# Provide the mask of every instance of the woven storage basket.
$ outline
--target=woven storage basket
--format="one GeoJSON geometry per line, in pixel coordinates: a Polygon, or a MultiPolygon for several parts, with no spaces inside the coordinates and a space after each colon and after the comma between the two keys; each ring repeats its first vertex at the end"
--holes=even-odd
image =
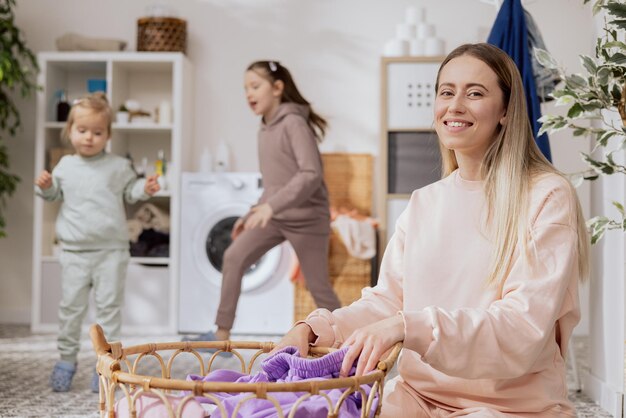
{"type": "Polygon", "coordinates": [[[138,19],[137,42],[137,51],[158,51],[163,52],[167,51],[176,52],[186,52],[186,21],[181,19],[169,17],[147,17],[138,19]]]}
{"type": "Polygon", "coordinates": [[[328,189],[329,195],[330,205],[337,208],[344,207],[351,209],[355,209],[361,214],[369,216],[372,211],[372,156],[368,154],[330,153],[324,153],[322,156],[324,167],[324,179],[328,189]]]}
{"type": "MultiPolygon", "coordinates": [[[[329,193],[330,205],[339,208],[355,209],[361,214],[370,216],[372,207],[372,156],[368,154],[326,153],[322,155],[324,165],[324,177],[329,193]]],[[[332,231],[330,239],[329,252],[329,278],[343,306],[348,305],[360,297],[362,289],[371,284],[371,261],[358,259],[349,255],[339,236],[332,231]]],[[[295,287],[294,316],[295,321],[303,319],[317,307],[305,284],[297,282],[295,287]]]]}
{"type": "MultiPolygon", "coordinates": [[[[216,369],[227,369],[251,375],[264,356],[274,348],[274,343],[249,341],[179,342],[149,343],[126,347],[119,342],[107,342],[100,325],[91,325],[90,336],[94,350],[98,356],[96,370],[99,376],[99,417],[115,417],[117,400],[124,401],[129,411],[117,411],[126,416],[139,417],[158,413],[158,402],[166,409],[163,413],[170,417],[181,418],[185,416],[185,407],[197,397],[207,398],[213,401],[217,407],[215,414],[223,417],[227,415],[225,402],[218,397],[226,394],[237,396],[239,400],[229,417],[243,417],[242,411],[250,401],[265,400],[264,407],[273,404],[277,417],[305,416],[308,399],[325,405],[329,417],[338,417],[340,409],[349,394],[360,393],[362,401],[361,417],[378,417],[381,411],[385,378],[394,365],[402,348],[398,342],[378,364],[376,369],[366,375],[341,378],[306,380],[290,382],[262,382],[254,383],[189,381],[173,377],[183,371],[182,375],[195,374],[203,377],[216,369]],[[284,412],[276,398],[281,392],[297,393],[298,399],[284,412]],[[159,400],[142,411],[141,407],[143,395],[159,400]],[[339,389],[344,393],[334,403],[325,392],[339,389]],[[232,352],[233,359],[219,361],[219,352],[232,352]],[[202,356],[198,350],[204,348],[215,348],[217,353],[202,356]],[[363,385],[370,386],[369,396],[364,389],[363,385]]],[[[312,347],[309,357],[320,357],[337,349],[324,347],[312,347]]]]}

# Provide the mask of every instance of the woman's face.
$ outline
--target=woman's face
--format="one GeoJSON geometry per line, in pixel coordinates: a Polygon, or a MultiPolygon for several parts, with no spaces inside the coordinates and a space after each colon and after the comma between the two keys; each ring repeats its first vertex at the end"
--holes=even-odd
{"type": "Polygon", "coordinates": [[[441,70],[438,82],[438,91],[435,101],[435,127],[439,138],[443,145],[448,149],[454,150],[457,156],[467,156],[480,160],[497,134],[499,125],[504,123],[506,110],[503,101],[503,93],[498,84],[498,78],[494,71],[482,61],[469,55],[464,55],[455,58],[448,62],[441,70]]]}
{"type": "Polygon", "coordinates": [[[282,92],[281,83],[276,83],[272,84],[269,80],[263,77],[253,70],[247,70],[244,76],[244,87],[247,101],[250,107],[255,114],[265,117],[271,116],[278,107],[280,103],[280,99],[282,92]]]}

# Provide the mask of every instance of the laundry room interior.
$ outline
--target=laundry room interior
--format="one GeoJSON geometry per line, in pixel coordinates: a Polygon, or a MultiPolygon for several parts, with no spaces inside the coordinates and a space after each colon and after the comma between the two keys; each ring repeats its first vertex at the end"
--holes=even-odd
{"type": "MultiPolygon", "coordinates": [[[[348,306],[379,281],[385,251],[414,191],[441,180],[443,163],[433,115],[438,72],[445,56],[462,44],[488,42],[501,8],[513,2],[523,5],[552,60],[569,74],[586,74],[588,67],[580,56],[595,57],[597,40],[602,36],[607,15],[592,8],[607,1],[625,7],[621,0],[438,0],[339,1],[287,0],[112,0],[104,2],[79,0],[9,0],[22,41],[33,55],[19,58],[33,86],[28,94],[6,87],[0,70],[0,93],[7,93],[19,118],[19,127],[12,133],[8,117],[0,126],[0,281],[0,347],[11,356],[27,349],[30,339],[46,338],[41,374],[47,378],[55,362],[64,276],[60,255],[67,250],[57,233],[65,202],[42,200],[41,176],[75,153],[70,141],[68,113],[88,95],[102,91],[110,108],[109,138],[104,153],[124,157],[141,183],[140,196],[123,203],[130,256],[123,278],[124,294],[121,309],[121,338],[170,341],[215,334],[226,322],[230,340],[279,341],[297,322],[305,320],[328,294],[311,288],[315,262],[296,255],[308,246],[283,240],[296,229],[296,222],[265,238],[270,244],[244,267],[232,325],[221,290],[226,249],[237,240],[237,228],[271,226],[275,212],[282,201],[272,200],[266,185],[293,184],[280,195],[284,202],[300,200],[295,184],[322,189],[327,208],[317,209],[328,225],[309,227],[306,237],[328,237],[321,251],[309,240],[309,249],[329,254],[320,267],[341,306],[348,306]],[[287,70],[306,104],[314,146],[300,151],[263,147],[271,132],[254,79],[287,70]],[[314,152],[313,164],[292,172],[284,168],[301,163],[306,152],[314,152]],[[321,136],[312,121],[310,111],[323,120],[321,136]],[[319,180],[304,179],[319,167],[319,180]],[[257,72],[251,64],[262,63],[267,69],[257,72]],[[267,217],[259,207],[275,211],[267,217]]],[[[569,392],[580,416],[626,416],[626,290],[625,237],[621,226],[607,232],[591,246],[591,279],[579,285],[580,319],[573,331],[567,356],[569,392]]],[[[598,153],[594,139],[562,126],[549,133],[548,147],[554,167],[572,180],[585,218],[622,216],[626,191],[625,180],[601,174],[589,182],[589,163],[580,155],[598,153]]],[[[79,363],[93,357],[87,328],[99,319],[99,304],[91,294],[81,328],[79,363]]],[[[567,115],[566,99],[537,102],[540,115],[567,115]]],[[[78,383],[88,387],[93,367],[77,371],[78,383]]],[[[20,409],[7,400],[1,416],[20,409]]],[[[0,371],[9,373],[13,361],[6,357],[0,371]]],[[[613,156],[623,163],[625,150],[619,148],[613,156]]]]}

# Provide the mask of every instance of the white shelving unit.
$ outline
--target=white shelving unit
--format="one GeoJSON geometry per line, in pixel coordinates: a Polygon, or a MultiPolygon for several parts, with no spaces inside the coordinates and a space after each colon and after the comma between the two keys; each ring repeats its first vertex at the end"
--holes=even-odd
{"type": "MultiPolygon", "coordinates": [[[[180,173],[190,167],[192,88],[192,65],[182,53],[118,52],[45,52],[38,55],[40,70],[38,83],[42,88],[37,95],[35,177],[45,168],[50,170],[50,149],[71,149],[71,145],[61,142],[60,135],[65,123],[56,121],[56,102],[54,95],[57,90],[66,90],[69,101],[87,94],[87,79],[106,80],[106,93],[114,111],[128,99],[138,100],[143,110],[153,113],[161,101],[166,100],[171,103],[172,112],[171,123],[164,125],[149,122],[120,124],[114,123],[107,151],[124,156],[129,152],[137,166],[143,157],[147,158],[149,171],[153,167],[159,150],[163,150],[168,164],[168,188],[148,200],[170,215],[170,234],[169,257],[133,257],[128,269],[123,317],[123,330],[127,332],[152,333],[171,333],[177,330],[177,306],[180,202],[180,173]]],[[[34,208],[34,233],[31,329],[36,332],[57,330],[57,310],[61,295],[61,280],[60,267],[54,250],[55,224],[60,202],[50,203],[35,195],[34,208]]],[[[129,218],[145,201],[126,206],[129,218]]],[[[91,322],[94,317],[91,305],[86,322],[91,322]]]]}
{"type": "Polygon", "coordinates": [[[381,117],[380,182],[377,209],[379,219],[380,245],[379,254],[383,254],[385,248],[394,230],[396,220],[407,204],[412,191],[439,179],[441,172],[440,157],[437,136],[433,127],[433,114],[436,74],[443,57],[384,57],[381,61],[381,117]]]}

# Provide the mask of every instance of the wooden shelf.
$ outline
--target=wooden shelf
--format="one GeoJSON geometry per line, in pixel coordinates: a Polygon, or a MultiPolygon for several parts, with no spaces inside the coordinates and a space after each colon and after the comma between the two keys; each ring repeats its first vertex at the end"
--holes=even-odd
{"type": "Polygon", "coordinates": [[[168,266],[170,262],[170,257],[131,257],[130,263],[137,264],[156,266],[168,266]]]}
{"type": "Polygon", "coordinates": [[[439,155],[432,115],[435,96],[434,88],[438,67],[445,57],[412,57],[381,57],[381,126],[379,192],[377,202],[377,212],[379,220],[380,242],[379,255],[383,253],[398,215],[412,196],[408,189],[431,181],[432,165],[431,154],[439,155]],[[418,171],[413,168],[414,164],[421,164],[418,171]],[[389,193],[395,190],[402,193],[389,193]],[[422,140],[428,141],[415,143],[422,140]]]}

